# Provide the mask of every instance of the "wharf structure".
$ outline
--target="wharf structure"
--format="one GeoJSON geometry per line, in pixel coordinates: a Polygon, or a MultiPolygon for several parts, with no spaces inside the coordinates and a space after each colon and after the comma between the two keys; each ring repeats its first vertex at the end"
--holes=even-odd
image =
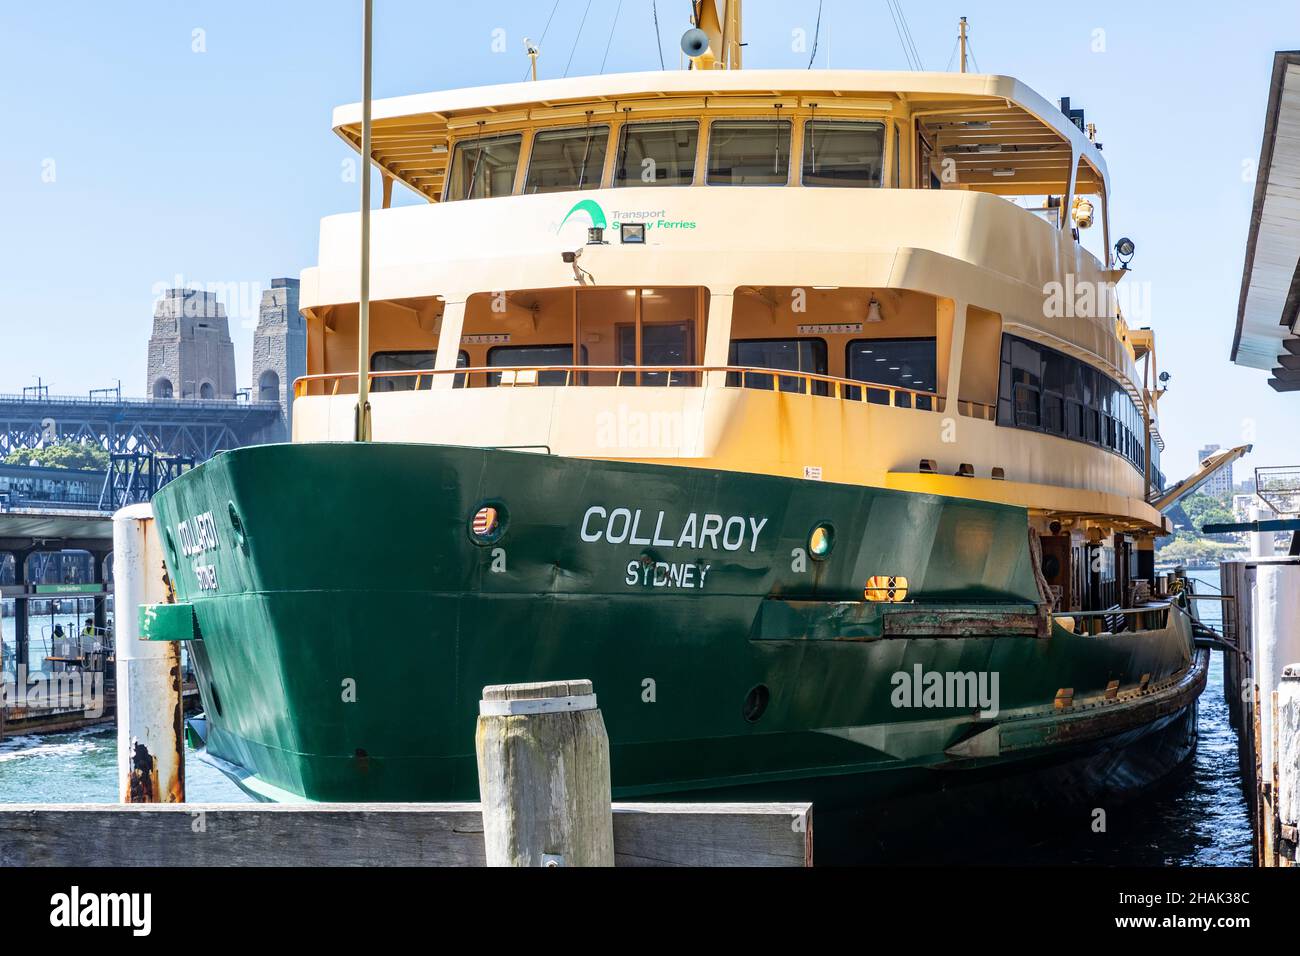
{"type": "MultiPolygon", "coordinates": [[[[1253,531],[1252,557],[1221,564],[1226,652],[1224,688],[1231,721],[1239,736],[1242,767],[1252,814],[1257,863],[1266,866],[1287,866],[1296,863],[1300,829],[1300,467],[1256,468],[1254,520],[1204,527],[1205,532],[1253,531]],[[1274,554],[1274,533],[1292,531],[1289,554],[1274,554]]],[[[1231,354],[1233,363],[1267,372],[1269,386],[1280,392],[1300,391],[1300,193],[1294,187],[1300,179],[1300,50],[1275,54],[1231,354]]]]}

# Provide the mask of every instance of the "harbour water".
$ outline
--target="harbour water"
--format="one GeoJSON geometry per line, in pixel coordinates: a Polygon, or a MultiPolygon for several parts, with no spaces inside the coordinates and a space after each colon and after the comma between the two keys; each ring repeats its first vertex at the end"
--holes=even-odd
{"type": "MultiPolygon", "coordinates": [[[[1198,750],[1190,765],[1144,799],[1106,809],[1105,829],[1098,829],[1093,815],[1036,828],[1033,821],[1002,845],[996,862],[1037,864],[1245,866],[1251,863],[1250,830],[1237,760],[1235,735],[1229,726],[1223,695],[1222,654],[1215,652],[1206,689],[1200,700],[1198,750]]],[[[58,735],[15,737],[0,744],[0,803],[28,802],[64,803],[77,802],[106,803],[116,800],[116,735],[111,727],[58,735]]],[[[187,796],[195,802],[243,802],[249,799],[223,776],[187,751],[187,796]]],[[[1192,572],[1202,593],[1217,593],[1218,571],[1192,572]]],[[[1207,624],[1219,628],[1218,603],[1202,602],[1201,613],[1207,624]]]]}

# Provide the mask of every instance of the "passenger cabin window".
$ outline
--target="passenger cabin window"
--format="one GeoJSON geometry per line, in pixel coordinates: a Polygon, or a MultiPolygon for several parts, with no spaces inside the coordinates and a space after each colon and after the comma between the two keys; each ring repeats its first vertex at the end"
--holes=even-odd
{"type": "MultiPolygon", "coordinates": [[[[1125,457],[1140,473],[1145,463],[1145,423],[1137,406],[1118,383],[1087,363],[1050,348],[1012,336],[1003,338],[997,421],[1000,425],[1033,429],[1110,449],[1125,457]]],[[[1158,488],[1163,480],[1153,466],[1152,480],[1158,488]]]]}
{"type": "Polygon", "coordinates": [[[832,120],[816,120],[805,123],[802,168],[802,182],[806,186],[877,187],[882,186],[885,136],[884,123],[832,120]]]}
{"type": "Polygon", "coordinates": [[[511,195],[519,160],[522,138],[520,133],[467,139],[456,144],[450,168],[447,201],[496,197],[511,195]]]}
{"type": "MultiPolygon", "coordinates": [[[[500,346],[490,349],[487,356],[487,366],[495,367],[570,366],[574,364],[574,350],[572,344],[528,346],[500,346]]],[[[537,376],[536,385],[565,385],[569,379],[569,372],[564,368],[554,371],[540,371],[537,376]]],[[[495,387],[501,383],[502,373],[488,373],[488,384],[495,387]]],[[[587,346],[582,346],[578,364],[587,364],[587,346]]]]}
{"type": "MultiPolygon", "coordinates": [[[[767,339],[734,341],[730,343],[729,365],[749,368],[767,368],[806,372],[821,375],[827,375],[827,345],[822,339],[767,339]]],[[[727,384],[732,387],[741,386],[769,390],[774,388],[774,376],[753,372],[729,372],[727,384]]],[[[778,376],[775,380],[780,391],[807,392],[805,379],[789,376],[778,376]]],[[[815,381],[812,394],[827,395],[827,382],[815,381]]]]}
{"type": "Polygon", "coordinates": [[[789,120],[725,120],[711,123],[706,182],[710,185],[786,185],[789,179],[791,124],[789,120]]]}
{"type": "Polygon", "coordinates": [[[622,129],[613,185],[617,187],[632,186],[688,186],[693,184],[699,125],[696,121],[680,122],[635,123],[625,125],[622,129]]]}
{"type": "MultiPolygon", "coordinates": [[[[694,364],[694,322],[642,324],[641,360],[637,362],[635,325],[621,324],[617,327],[619,365],[626,366],[681,366],[694,364]]],[[[695,385],[695,377],[691,372],[641,372],[637,384],[653,386],[670,385],[674,386],[695,385]]],[[[623,376],[622,384],[632,384],[629,376],[623,376]]]]}
{"type": "Polygon", "coordinates": [[[526,194],[595,189],[600,187],[610,127],[602,125],[540,131],[534,136],[525,189],[526,194]]]}
{"type": "MultiPolygon", "coordinates": [[[[937,392],[937,347],[935,338],[901,338],[897,339],[863,339],[850,342],[846,349],[847,377],[861,382],[925,392],[937,392]]],[[[915,397],[915,407],[930,410],[932,406],[932,396],[896,393],[894,404],[900,407],[911,407],[915,397]]],[[[867,387],[865,400],[879,404],[891,404],[889,391],[867,387]]],[[[846,398],[861,399],[861,394],[847,393],[846,398]]]]}
{"type": "MultiPolygon", "coordinates": [[[[413,373],[408,375],[396,375],[373,378],[371,391],[382,392],[413,390],[418,386],[420,390],[428,390],[432,388],[433,375],[427,375],[422,378],[415,373],[419,371],[431,371],[435,368],[436,350],[405,350],[372,353],[371,372],[413,373]]],[[[468,367],[468,354],[462,350],[457,353],[457,368],[468,367]]],[[[456,375],[453,386],[457,388],[464,387],[464,375],[456,375]]]]}

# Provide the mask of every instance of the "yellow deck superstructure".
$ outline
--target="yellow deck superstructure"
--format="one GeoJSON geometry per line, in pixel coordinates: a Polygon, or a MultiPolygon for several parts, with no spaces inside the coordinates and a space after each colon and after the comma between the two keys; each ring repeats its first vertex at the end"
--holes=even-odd
{"type": "MultiPolygon", "coordinates": [[[[710,70],[554,80],[403,97],[375,102],[372,159],[384,178],[384,205],[371,218],[370,353],[436,350],[436,362],[400,390],[382,391],[385,373],[371,377],[374,440],[523,447],[558,455],[662,462],[959,495],[1026,505],[1043,522],[1058,521],[1093,539],[1128,530],[1145,546],[1167,526],[1155,508],[1151,449],[1158,448],[1150,330],[1130,331],[1111,305],[1061,316],[1046,304],[1054,287],[1111,289],[1125,274],[1082,247],[1069,212],[1076,196],[1089,196],[1108,250],[1107,170],[1095,143],[1063,113],[1013,78],[965,74],[710,70]],[[1103,446],[996,423],[1002,339],[1009,334],[1078,359],[1120,384],[1139,410],[1143,466],[1103,446]],[[799,162],[809,121],[839,118],[877,120],[886,130],[880,188],[828,188],[802,184],[799,162]],[[775,117],[790,123],[790,172],[785,186],[714,186],[707,183],[711,123],[717,120],[775,117]],[[615,186],[618,138],[623,124],[686,118],[700,124],[693,186],[615,186]],[[527,192],[530,145],[539,132],[596,124],[609,130],[599,184],[579,191],[527,192]],[[845,367],[849,341],[933,338],[937,379],[917,388],[866,389],[845,367]],[[501,133],[520,133],[521,153],[510,193],[464,200],[448,195],[447,172],[458,143],[501,133]],[[804,338],[823,341],[826,371],[780,373],[787,390],[741,387],[753,380],[728,358],[734,341],[804,338]],[[690,328],[689,360],[655,373],[641,355],[642,329],[667,321],[690,328]],[[506,343],[572,347],[564,366],[488,368],[492,349],[506,343]],[[645,244],[620,243],[619,222],[645,222],[645,244]],[[390,207],[393,183],[406,185],[426,202],[390,207]],[[1008,197],[1056,196],[1060,204],[1032,211],[1008,197]],[[604,242],[590,245],[587,229],[603,217],[604,242]],[[634,337],[637,352],[618,351],[634,337]]],[[[344,213],[322,222],[318,265],[302,274],[301,303],[308,322],[308,371],[294,405],[294,441],[349,440],[355,424],[360,216],[344,213]]],[[[348,143],[359,143],[360,106],[337,109],[334,128],[348,143]]]]}

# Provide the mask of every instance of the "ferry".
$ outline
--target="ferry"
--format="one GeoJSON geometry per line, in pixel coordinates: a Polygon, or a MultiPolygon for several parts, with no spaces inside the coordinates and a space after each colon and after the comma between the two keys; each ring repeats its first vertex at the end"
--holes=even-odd
{"type": "Polygon", "coordinates": [[[609,736],[615,799],[800,800],[858,815],[881,840],[914,822],[970,826],[988,806],[1044,809],[1134,793],[1164,777],[1191,755],[1209,653],[1196,645],[1189,601],[1157,589],[1154,542],[1170,532],[1157,407],[1162,391],[1152,330],[1130,327],[1115,303],[1135,245],[1112,234],[1109,174],[1092,124],[1006,75],[960,72],[743,69],[739,2],[697,2],[688,69],[554,79],[418,94],[338,107],[333,128],[382,178],[382,208],[324,218],[317,264],[300,275],[308,370],[294,385],[291,443],[227,451],[170,483],[154,498],[176,602],[192,607],[192,656],[207,717],[198,745],[252,796],[273,801],[475,801],[474,725],[484,685],[579,677],[592,679],[609,736]],[[393,205],[394,189],[413,191],[419,203],[393,205]]]}

